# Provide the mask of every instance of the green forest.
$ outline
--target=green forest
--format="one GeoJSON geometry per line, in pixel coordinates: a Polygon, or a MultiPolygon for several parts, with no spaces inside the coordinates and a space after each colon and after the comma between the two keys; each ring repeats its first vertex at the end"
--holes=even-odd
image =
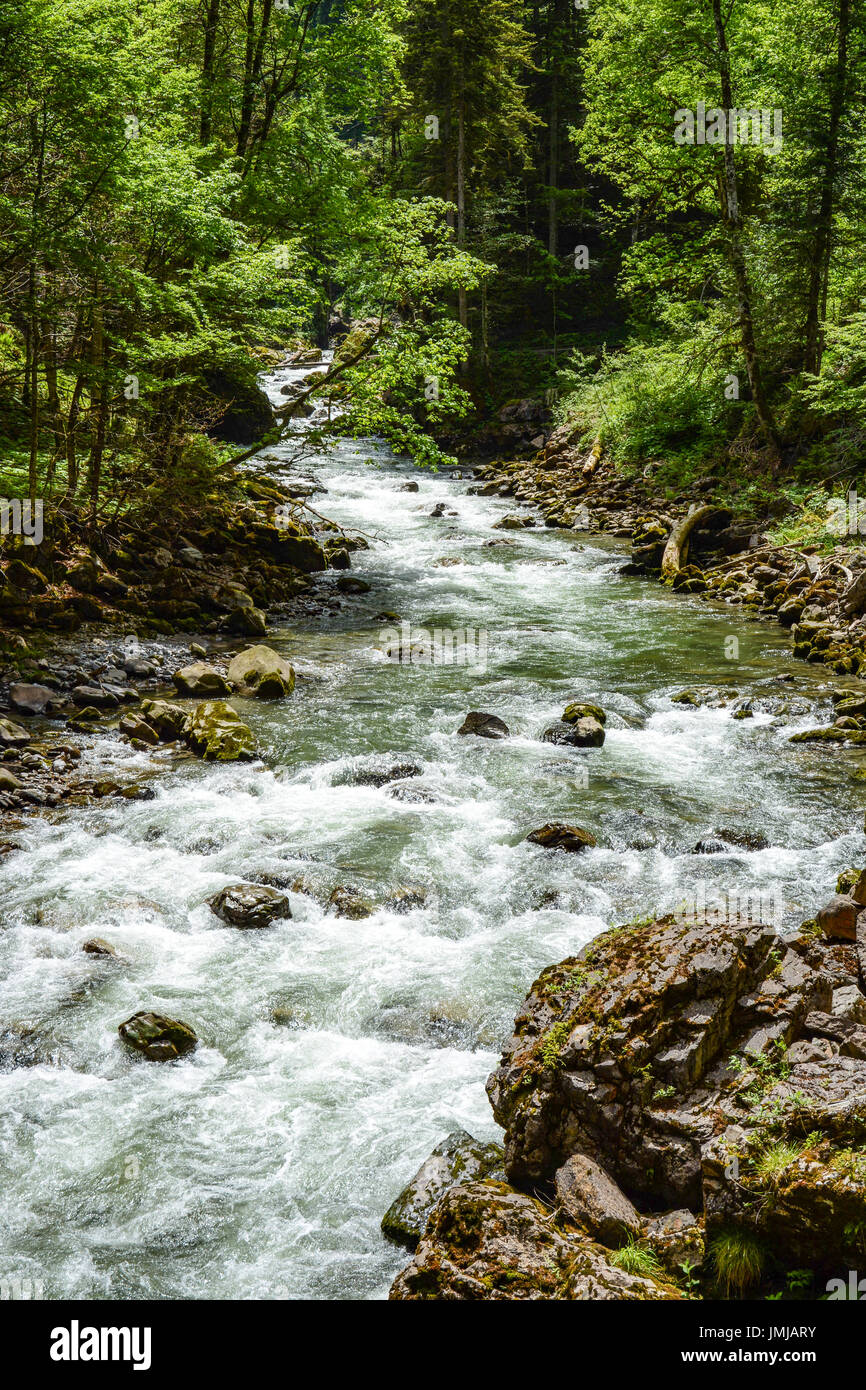
{"type": "Polygon", "coordinates": [[[0,17],[0,373],[2,483],[7,495],[51,498],[92,511],[212,488],[252,447],[279,435],[257,402],[256,375],[297,344],[327,345],[335,325],[357,324],[319,391],[342,402],[341,431],[382,435],[398,450],[433,466],[471,442],[507,400],[541,396],[590,443],[597,438],[624,469],[655,462],[676,485],[705,472],[797,496],[833,478],[855,479],[866,461],[866,131],[866,27],[861,0],[548,0],[130,0],[8,0],[0,17]]]}

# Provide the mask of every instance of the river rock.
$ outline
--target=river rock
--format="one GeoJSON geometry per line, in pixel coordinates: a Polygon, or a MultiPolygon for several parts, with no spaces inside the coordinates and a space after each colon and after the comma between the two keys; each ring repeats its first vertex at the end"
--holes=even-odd
{"type": "Polygon", "coordinates": [[[348,785],[372,786],[378,788],[397,781],[401,781],[422,775],[423,769],[419,764],[410,762],[392,763],[382,759],[364,766],[352,769],[347,776],[346,781],[348,785]]]}
{"type": "Polygon", "coordinates": [[[549,823],[525,836],[527,842],[540,845],[546,848],[560,850],[575,853],[591,847],[596,847],[598,842],[591,833],[580,827],[562,823],[549,823]]]}
{"type": "Polygon", "coordinates": [[[671,1284],[661,1284],[629,1274],[611,1264],[600,1247],[557,1226],[554,1215],[538,1200],[492,1178],[451,1186],[435,1206],[411,1264],[396,1278],[389,1296],[392,1300],[502,1301],[522,1300],[663,1300],[683,1297],[671,1284]]]}
{"type": "Polygon", "coordinates": [[[5,748],[23,747],[31,741],[31,736],[24,727],[6,718],[0,717],[0,747],[5,748]]]}
{"type": "Polygon", "coordinates": [[[172,678],[179,695],[186,697],[212,697],[230,694],[230,686],[224,675],[213,667],[203,662],[198,662],[176,671],[172,678]]]}
{"type": "Polygon", "coordinates": [[[226,887],[207,900],[207,905],[216,916],[230,925],[244,929],[256,929],[268,927],[277,919],[286,919],[292,916],[288,897],[275,889],[259,885],[241,883],[226,887]]]}
{"type": "Polygon", "coordinates": [[[85,953],[92,956],[102,958],[108,958],[116,960],[120,960],[118,953],[114,947],[102,938],[97,937],[86,940],[82,945],[81,950],[85,953]]]}
{"type": "Polygon", "coordinates": [[[123,1042],[133,1050],[154,1061],[171,1061],[190,1052],[196,1047],[198,1040],[196,1033],[187,1023],[145,1010],[135,1014],[119,1026],[118,1032],[123,1042]]]}
{"type": "Polygon", "coordinates": [[[23,784],[19,778],[11,772],[8,768],[0,767],[0,792],[14,792],[21,788],[23,784]]]}
{"type": "Polygon", "coordinates": [[[158,733],[160,740],[169,742],[182,738],[189,717],[188,711],[181,706],[161,700],[145,699],[142,703],[142,711],[148,724],[154,727],[158,733]]]}
{"type": "Polygon", "coordinates": [[[605,738],[605,730],[602,724],[592,716],[585,716],[570,722],[560,720],[547,727],[542,734],[542,741],[562,746],[599,747],[603,745],[605,738]]]}
{"type": "Polygon", "coordinates": [[[556,1195],[562,1212],[591,1236],[610,1248],[616,1248],[624,1244],[629,1237],[637,1238],[642,1230],[642,1219],[632,1204],[597,1162],[583,1154],[573,1154],[555,1174],[556,1195]]]}
{"type": "Polygon", "coordinates": [[[333,908],[337,916],[353,920],[360,920],[368,917],[372,914],[374,907],[373,902],[357,891],[345,886],[337,886],[332,892],[328,900],[329,906],[333,908]]]}
{"type": "Polygon", "coordinates": [[[204,701],[187,719],[184,726],[184,735],[194,752],[206,760],[222,762],[240,760],[251,760],[256,754],[255,740],[251,730],[241,719],[232,706],[223,701],[204,701]]]}
{"type": "Polygon", "coordinates": [[[228,678],[232,685],[244,692],[266,700],[282,698],[291,694],[295,685],[295,672],[290,663],[266,645],[257,645],[245,649],[233,658],[228,667],[228,678]]]}
{"type": "Polygon", "coordinates": [[[267,625],[265,614],[259,609],[255,607],[243,607],[239,606],[230,611],[225,620],[225,626],[228,631],[237,635],[251,637],[267,635],[267,625]]]}
{"type": "Polygon", "coordinates": [[[484,712],[472,711],[467,714],[462,725],[457,731],[459,735],[473,735],[489,739],[503,739],[508,737],[510,732],[507,725],[496,715],[484,712]]]}
{"type": "Polygon", "coordinates": [[[561,717],[562,721],[572,724],[583,718],[592,718],[602,725],[606,724],[607,714],[603,708],[593,703],[575,701],[566,706],[561,717]]]}
{"type": "Polygon", "coordinates": [[[57,692],[45,686],[36,684],[17,683],[12,685],[9,691],[9,702],[13,711],[19,714],[32,717],[47,714],[53,705],[61,703],[58,698],[57,692]]]}
{"type": "Polygon", "coordinates": [[[415,1250],[423,1234],[430,1214],[441,1197],[453,1185],[491,1176],[502,1177],[503,1150],[498,1144],[482,1144],[464,1130],[456,1130],[439,1143],[421,1166],[411,1181],[395,1200],[382,1220],[381,1228],[385,1236],[410,1250],[415,1250]]]}
{"type": "Polygon", "coordinates": [[[160,734],[155,727],[136,714],[125,714],[119,722],[120,732],[130,739],[148,746],[154,746],[160,742],[160,734]]]}

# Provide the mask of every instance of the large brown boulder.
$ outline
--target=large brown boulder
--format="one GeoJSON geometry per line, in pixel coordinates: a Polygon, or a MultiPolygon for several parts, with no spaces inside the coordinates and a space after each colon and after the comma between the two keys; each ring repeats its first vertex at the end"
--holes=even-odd
{"type": "Polygon", "coordinates": [[[257,645],[245,649],[233,658],[228,667],[228,679],[231,685],[239,689],[245,694],[250,694],[262,699],[277,699],[291,694],[295,684],[295,672],[290,663],[266,645],[257,645]]]}

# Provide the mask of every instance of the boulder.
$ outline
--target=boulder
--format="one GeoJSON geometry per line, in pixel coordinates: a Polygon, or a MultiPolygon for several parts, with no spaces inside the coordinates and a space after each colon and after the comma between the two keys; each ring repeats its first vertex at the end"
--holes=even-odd
{"type": "Polygon", "coordinates": [[[243,929],[255,929],[269,927],[275,920],[290,918],[291,912],[288,898],[276,889],[259,885],[241,883],[225,887],[206,901],[213,914],[228,924],[243,929]]]}
{"type": "Polygon", "coordinates": [[[160,734],[155,727],[136,714],[126,714],[121,719],[118,726],[121,732],[130,739],[149,746],[154,746],[160,742],[160,734]]]}
{"type": "Polygon", "coordinates": [[[438,1201],[451,1186],[490,1176],[502,1177],[503,1152],[499,1145],[480,1143],[464,1130],[455,1130],[437,1145],[410,1182],[394,1201],[382,1220],[381,1229],[386,1237],[411,1250],[415,1249],[424,1232],[430,1214],[438,1201]]]}
{"type": "Polygon", "coordinates": [[[364,766],[352,769],[347,776],[346,781],[348,785],[355,785],[381,787],[393,782],[401,781],[422,775],[423,770],[421,766],[413,762],[391,763],[383,758],[364,766]]]}
{"type": "Polygon", "coordinates": [[[835,894],[825,906],[818,910],[815,920],[826,936],[833,939],[855,940],[857,918],[861,908],[851,895],[835,894]]]}
{"type": "Polygon", "coordinates": [[[291,664],[268,646],[257,645],[245,649],[233,658],[228,667],[228,680],[235,687],[262,699],[277,699],[291,694],[295,684],[295,673],[291,664]]]}
{"type": "Polygon", "coordinates": [[[0,749],[22,747],[28,744],[32,736],[20,725],[11,720],[0,717],[0,749]]]}
{"type": "Polygon", "coordinates": [[[546,848],[560,850],[575,853],[591,847],[596,847],[598,842],[591,833],[580,827],[562,823],[549,823],[526,835],[526,842],[540,845],[546,848]]]}
{"type": "Polygon", "coordinates": [[[152,1061],[170,1061],[189,1053],[196,1047],[198,1040],[196,1033],[188,1024],[153,1012],[145,1011],[137,1013],[119,1025],[118,1032],[123,1042],[132,1049],[152,1061]]]}
{"type": "Polygon", "coordinates": [[[503,739],[508,737],[510,732],[507,725],[496,715],[477,711],[472,711],[467,714],[462,725],[457,731],[459,735],[472,735],[489,739],[503,739]]]}
{"type": "Polygon", "coordinates": [[[198,662],[178,670],[172,678],[179,695],[186,697],[216,697],[229,694],[231,688],[224,675],[213,667],[203,662],[198,662]]]}
{"type": "Polygon", "coordinates": [[[585,716],[570,722],[560,720],[547,727],[542,734],[542,741],[558,745],[584,747],[601,747],[605,739],[605,729],[598,720],[590,716],[585,716]]]}
{"type": "Polygon", "coordinates": [[[565,708],[561,717],[564,722],[572,724],[583,718],[591,718],[604,725],[607,719],[607,713],[598,705],[586,702],[572,702],[565,708]]]}
{"type": "Polygon", "coordinates": [[[12,685],[9,691],[9,702],[13,712],[32,717],[49,713],[52,706],[61,703],[56,691],[45,686],[36,684],[17,683],[12,685]]]}
{"type": "Polygon", "coordinates": [[[327,904],[334,909],[336,915],[353,920],[360,920],[371,915],[374,908],[373,902],[355,890],[345,886],[338,886],[332,891],[327,904]]]}
{"type": "MultiPolygon", "coordinates": [[[[162,700],[144,699],[141,707],[147,723],[157,731],[160,740],[168,742],[177,740],[184,736],[185,727],[190,716],[187,710],[180,706],[162,700]]],[[[136,716],[126,716],[132,718],[136,716]]]]}
{"type": "Polygon", "coordinates": [[[411,1264],[396,1278],[389,1296],[391,1300],[429,1300],[466,1301],[663,1300],[683,1297],[671,1284],[662,1284],[627,1273],[609,1262],[605,1251],[579,1235],[558,1228],[553,1214],[538,1200],[492,1178],[452,1186],[435,1206],[411,1264]]]}
{"type": "Polygon", "coordinates": [[[223,701],[205,701],[187,718],[184,727],[184,736],[194,752],[205,760],[223,762],[239,760],[251,760],[256,754],[255,740],[251,730],[241,719],[232,706],[223,701]]]}
{"type": "Polygon", "coordinates": [[[264,613],[256,607],[243,607],[239,606],[230,611],[225,620],[225,625],[228,631],[240,636],[264,636],[267,631],[267,625],[264,613]]]}
{"type": "Polygon", "coordinates": [[[7,768],[0,767],[0,792],[14,792],[21,788],[23,784],[20,779],[7,768]]]}
{"type": "Polygon", "coordinates": [[[616,1248],[642,1233],[642,1220],[634,1206],[597,1162],[583,1154],[573,1154],[556,1173],[554,1181],[560,1209],[566,1217],[609,1248],[616,1248]]]}
{"type": "Polygon", "coordinates": [[[119,960],[120,958],[115,948],[102,938],[96,937],[87,940],[82,945],[81,950],[85,953],[89,955],[101,958],[108,958],[119,960]]]}

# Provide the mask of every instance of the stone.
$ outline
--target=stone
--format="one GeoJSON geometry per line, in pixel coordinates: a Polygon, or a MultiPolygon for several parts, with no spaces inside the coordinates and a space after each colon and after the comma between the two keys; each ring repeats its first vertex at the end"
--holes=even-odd
{"type": "Polygon", "coordinates": [[[145,1011],[135,1014],[119,1025],[118,1032],[123,1042],[132,1049],[152,1061],[172,1061],[194,1050],[198,1042],[197,1035],[188,1024],[153,1012],[145,1011]]]}
{"type": "Polygon", "coordinates": [[[115,948],[102,938],[96,937],[88,940],[83,943],[81,949],[85,953],[96,957],[105,958],[120,959],[115,948]]]}
{"type": "Polygon", "coordinates": [[[31,736],[24,727],[6,718],[0,717],[0,749],[24,747],[31,741],[31,736]]]}
{"type": "Polygon", "coordinates": [[[345,780],[350,785],[381,787],[391,783],[417,777],[423,774],[423,769],[419,764],[410,762],[390,763],[385,760],[379,760],[362,767],[352,769],[345,780]]]}
{"type": "Polygon", "coordinates": [[[95,707],[100,710],[116,709],[119,702],[116,695],[99,686],[80,685],[73,688],[71,695],[72,700],[76,705],[84,707],[95,707]]]}
{"type": "Polygon", "coordinates": [[[642,1233],[642,1220],[634,1206],[599,1164],[584,1154],[573,1154],[557,1172],[554,1179],[556,1194],[562,1212],[591,1236],[610,1248],[616,1248],[642,1233]]]}
{"type": "Polygon", "coordinates": [[[6,768],[0,767],[0,792],[14,792],[21,788],[23,784],[19,778],[6,768]]]}
{"type": "Polygon", "coordinates": [[[393,1202],[381,1222],[381,1229],[387,1238],[414,1251],[423,1234],[430,1214],[441,1197],[453,1185],[491,1176],[502,1177],[503,1152],[499,1145],[480,1143],[464,1130],[456,1130],[439,1143],[418,1170],[414,1177],[393,1202]]]}
{"type": "Polygon", "coordinates": [[[9,703],[14,712],[22,715],[34,717],[48,713],[53,705],[60,703],[56,691],[45,686],[36,684],[17,683],[11,686],[9,692],[9,703]]]}
{"type": "Polygon", "coordinates": [[[373,909],[373,903],[357,891],[345,886],[338,886],[332,892],[328,900],[328,905],[333,908],[337,916],[355,920],[359,920],[371,916],[373,909]]]}
{"type": "Polygon", "coordinates": [[[269,927],[275,920],[291,918],[290,901],[284,894],[273,888],[251,884],[241,883],[228,886],[207,900],[208,906],[215,915],[227,924],[244,929],[257,929],[269,927]]]}
{"type": "Polygon", "coordinates": [[[572,702],[565,708],[561,717],[563,721],[570,724],[587,717],[594,719],[602,725],[606,724],[607,714],[601,707],[595,704],[586,702],[572,702]]]}
{"type": "Polygon", "coordinates": [[[184,726],[184,736],[194,752],[205,760],[223,762],[239,760],[250,761],[256,754],[255,740],[251,730],[241,719],[232,706],[222,701],[204,701],[187,719],[184,726]]]}
{"type": "Polygon", "coordinates": [[[217,697],[228,694],[231,688],[224,675],[213,667],[203,662],[198,662],[176,671],[172,678],[179,695],[186,697],[217,697]]]}
{"type": "Polygon", "coordinates": [[[592,716],[578,718],[572,722],[561,720],[547,727],[542,734],[542,741],[564,746],[591,747],[601,747],[605,739],[605,730],[602,724],[592,716]]]}
{"type": "Polygon", "coordinates": [[[549,823],[525,836],[526,842],[540,845],[546,848],[576,853],[588,848],[596,847],[598,842],[591,833],[580,827],[562,823],[549,823]]]}
{"type": "Polygon", "coordinates": [[[238,607],[232,609],[225,620],[225,626],[229,632],[242,636],[264,636],[267,632],[267,623],[264,613],[256,607],[238,607]]]}
{"type": "Polygon", "coordinates": [[[851,896],[836,893],[825,906],[818,910],[815,920],[825,936],[835,939],[855,941],[857,918],[861,909],[851,896]]]}
{"type": "Polygon", "coordinates": [[[272,649],[264,645],[258,645],[245,649],[234,657],[228,666],[228,679],[231,684],[244,692],[266,700],[283,698],[293,692],[295,684],[295,672],[290,663],[272,649]]]}
{"type": "Polygon", "coordinates": [[[120,719],[118,728],[126,736],[148,746],[154,746],[160,742],[160,735],[158,730],[139,716],[134,714],[126,714],[120,719]]]}
{"type": "Polygon", "coordinates": [[[497,740],[507,738],[510,732],[507,725],[497,715],[476,711],[472,711],[467,714],[462,725],[457,731],[459,735],[473,735],[484,738],[497,740]]]}
{"type": "Polygon", "coordinates": [[[145,699],[141,707],[147,723],[157,730],[160,740],[169,742],[177,740],[183,737],[185,727],[189,718],[189,712],[181,706],[161,700],[145,699]]]}
{"type": "Polygon", "coordinates": [[[394,913],[403,914],[424,906],[427,900],[427,891],[424,887],[409,885],[403,885],[394,890],[385,898],[383,906],[394,913]]]}

